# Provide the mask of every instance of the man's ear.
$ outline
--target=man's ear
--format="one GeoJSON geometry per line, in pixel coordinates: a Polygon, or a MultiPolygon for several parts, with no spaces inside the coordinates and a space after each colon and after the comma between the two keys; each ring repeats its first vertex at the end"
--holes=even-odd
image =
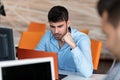
{"type": "Polygon", "coordinates": [[[69,27],[71,23],[69,19],[67,22],[67,27],[69,27]]]}
{"type": "Polygon", "coordinates": [[[120,39],[120,20],[117,27],[117,33],[120,39]]]}
{"type": "Polygon", "coordinates": [[[105,9],[105,11],[103,11],[101,18],[102,16],[102,24],[107,21],[108,21],[108,13],[105,9]]]}

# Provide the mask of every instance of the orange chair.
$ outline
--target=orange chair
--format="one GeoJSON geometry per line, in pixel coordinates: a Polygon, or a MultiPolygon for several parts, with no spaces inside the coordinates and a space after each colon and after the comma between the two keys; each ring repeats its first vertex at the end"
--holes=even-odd
{"type": "Polygon", "coordinates": [[[19,43],[18,48],[29,49],[35,49],[38,43],[44,34],[44,32],[23,32],[19,43]]]}
{"type": "Polygon", "coordinates": [[[82,29],[84,30],[79,30],[79,31],[84,33],[88,35],[89,34],[89,30],[87,29],[82,29]]]}
{"type": "Polygon", "coordinates": [[[28,31],[35,32],[45,32],[46,30],[46,24],[43,23],[31,22],[28,28],[28,31]]]}
{"type": "Polygon", "coordinates": [[[92,57],[93,67],[95,71],[96,69],[97,71],[98,67],[100,56],[101,51],[102,47],[102,42],[100,41],[95,40],[91,39],[91,45],[92,57]]]}

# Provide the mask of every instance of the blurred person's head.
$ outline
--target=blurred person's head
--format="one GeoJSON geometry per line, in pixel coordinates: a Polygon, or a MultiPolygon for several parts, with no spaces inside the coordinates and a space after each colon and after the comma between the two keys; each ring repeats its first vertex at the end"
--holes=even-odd
{"type": "Polygon", "coordinates": [[[106,43],[106,48],[109,50],[120,60],[120,0],[99,0],[97,6],[98,12],[102,19],[102,28],[104,32],[105,32],[107,36],[106,43]]]}
{"type": "Polygon", "coordinates": [[[61,40],[63,36],[67,33],[68,29],[69,25],[70,27],[69,15],[68,11],[65,7],[61,6],[55,6],[51,8],[48,14],[48,20],[50,25],[50,29],[52,32],[54,36],[57,40],[61,40]]]}

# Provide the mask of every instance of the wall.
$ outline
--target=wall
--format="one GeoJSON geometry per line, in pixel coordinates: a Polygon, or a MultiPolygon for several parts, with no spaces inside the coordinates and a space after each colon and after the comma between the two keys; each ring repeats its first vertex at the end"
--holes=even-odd
{"type": "Polygon", "coordinates": [[[34,21],[47,24],[47,29],[49,29],[49,27],[47,19],[47,14],[50,8],[56,5],[62,5],[66,7],[69,11],[70,15],[71,25],[72,26],[75,28],[80,29],[89,29],[90,31],[89,35],[91,39],[101,40],[103,42],[103,46],[102,53],[108,53],[108,51],[104,48],[104,44],[105,36],[102,32],[101,30],[100,19],[97,13],[96,8],[96,4],[98,0],[2,0],[3,3],[5,7],[5,9],[7,16],[0,16],[0,26],[3,27],[8,27],[13,28],[14,32],[14,39],[16,46],[19,42],[19,41],[22,31],[27,31],[28,26],[31,21],[34,21]]]}

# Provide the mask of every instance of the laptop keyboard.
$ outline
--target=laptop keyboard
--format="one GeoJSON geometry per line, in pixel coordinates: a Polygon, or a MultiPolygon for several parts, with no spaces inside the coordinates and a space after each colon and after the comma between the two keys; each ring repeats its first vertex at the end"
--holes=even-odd
{"type": "Polygon", "coordinates": [[[59,74],[59,80],[61,80],[69,75],[63,74],[59,74]]]}

